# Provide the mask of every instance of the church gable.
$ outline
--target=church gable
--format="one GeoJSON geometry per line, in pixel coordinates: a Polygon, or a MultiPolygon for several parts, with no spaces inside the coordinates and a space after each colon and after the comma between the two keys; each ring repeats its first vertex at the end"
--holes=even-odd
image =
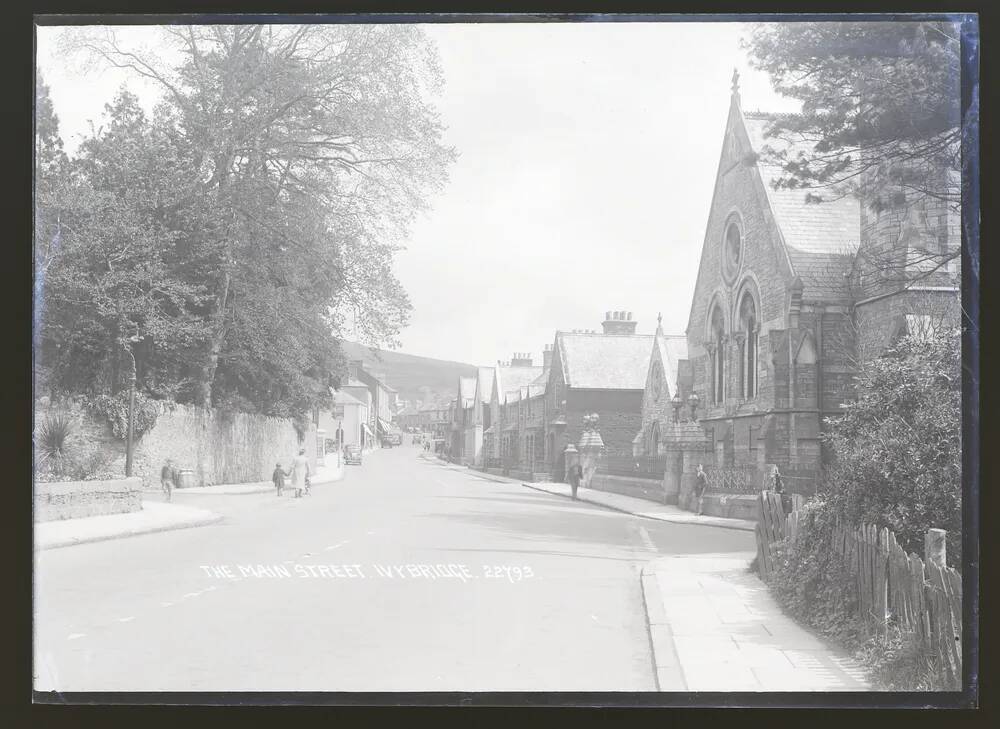
{"type": "Polygon", "coordinates": [[[706,355],[704,344],[710,337],[712,309],[716,307],[728,334],[737,315],[738,295],[750,283],[759,295],[757,318],[764,329],[785,327],[787,286],[793,278],[791,265],[781,239],[757,163],[757,155],[740,108],[738,94],[734,93],[724,140],[687,329],[689,355],[692,359],[706,355]]]}

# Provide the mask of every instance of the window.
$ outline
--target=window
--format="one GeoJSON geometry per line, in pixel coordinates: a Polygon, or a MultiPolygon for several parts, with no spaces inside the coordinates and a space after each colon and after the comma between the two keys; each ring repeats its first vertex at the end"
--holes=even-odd
{"type": "Polygon", "coordinates": [[[724,278],[731,283],[735,278],[739,270],[742,248],[742,235],[737,218],[733,216],[728,221],[724,232],[722,258],[722,269],[724,278]]]}
{"type": "Polygon", "coordinates": [[[757,396],[757,367],[759,343],[758,338],[758,325],[757,314],[754,300],[750,292],[746,290],[742,297],[739,310],[739,325],[741,334],[740,355],[740,385],[742,397],[749,400],[757,396]]]}
{"type": "Polygon", "coordinates": [[[711,317],[710,363],[711,369],[711,385],[712,402],[716,404],[724,402],[725,396],[725,377],[726,373],[725,360],[725,335],[723,318],[720,308],[716,305],[713,309],[711,317]]]}

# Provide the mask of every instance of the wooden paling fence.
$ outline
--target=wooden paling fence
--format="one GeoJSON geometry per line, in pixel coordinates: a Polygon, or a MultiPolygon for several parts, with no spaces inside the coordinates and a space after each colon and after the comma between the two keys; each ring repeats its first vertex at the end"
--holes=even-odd
{"type": "MultiPolygon", "coordinates": [[[[885,631],[891,623],[913,632],[918,638],[927,656],[955,686],[961,686],[962,678],[961,636],[962,632],[962,585],[960,572],[946,566],[945,530],[931,529],[925,539],[925,558],[904,551],[891,531],[871,525],[852,527],[838,525],[834,530],[832,548],[844,557],[856,585],[861,616],[873,633],[885,631]]],[[[766,490],[758,496],[758,521],[755,532],[760,573],[765,578],[775,570],[775,549],[777,542],[787,538],[794,541],[809,526],[800,508],[802,500],[786,515],[779,495],[766,490]]]]}

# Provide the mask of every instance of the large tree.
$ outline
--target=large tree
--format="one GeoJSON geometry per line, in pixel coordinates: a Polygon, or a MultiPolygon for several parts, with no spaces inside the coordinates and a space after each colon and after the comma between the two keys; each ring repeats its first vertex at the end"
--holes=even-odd
{"type": "Polygon", "coordinates": [[[61,37],[63,50],[97,63],[125,68],[163,92],[153,125],[170,149],[164,154],[174,178],[170,189],[155,201],[153,217],[169,231],[171,244],[163,254],[170,270],[193,289],[183,308],[204,327],[188,360],[193,363],[191,400],[206,405],[225,401],[275,414],[299,411],[322,400],[339,358],[332,339],[345,315],[351,315],[370,344],[390,343],[407,320],[409,303],[390,266],[414,216],[443,183],[454,152],[441,143],[441,125],[428,99],[441,83],[434,50],[416,26],[249,26],[171,26],[158,29],[157,53],[124,45],[110,28],[69,29],[61,37]]]}

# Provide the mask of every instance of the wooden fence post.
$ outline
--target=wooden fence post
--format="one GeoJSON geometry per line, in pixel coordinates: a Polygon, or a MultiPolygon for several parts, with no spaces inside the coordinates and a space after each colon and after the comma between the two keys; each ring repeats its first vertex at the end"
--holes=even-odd
{"type": "Polygon", "coordinates": [[[932,563],[943,570],[946,566],[946,530],[933,528],[928,530],[925,536],[925,553],[924,557],[925,563],[932,563]]]}

